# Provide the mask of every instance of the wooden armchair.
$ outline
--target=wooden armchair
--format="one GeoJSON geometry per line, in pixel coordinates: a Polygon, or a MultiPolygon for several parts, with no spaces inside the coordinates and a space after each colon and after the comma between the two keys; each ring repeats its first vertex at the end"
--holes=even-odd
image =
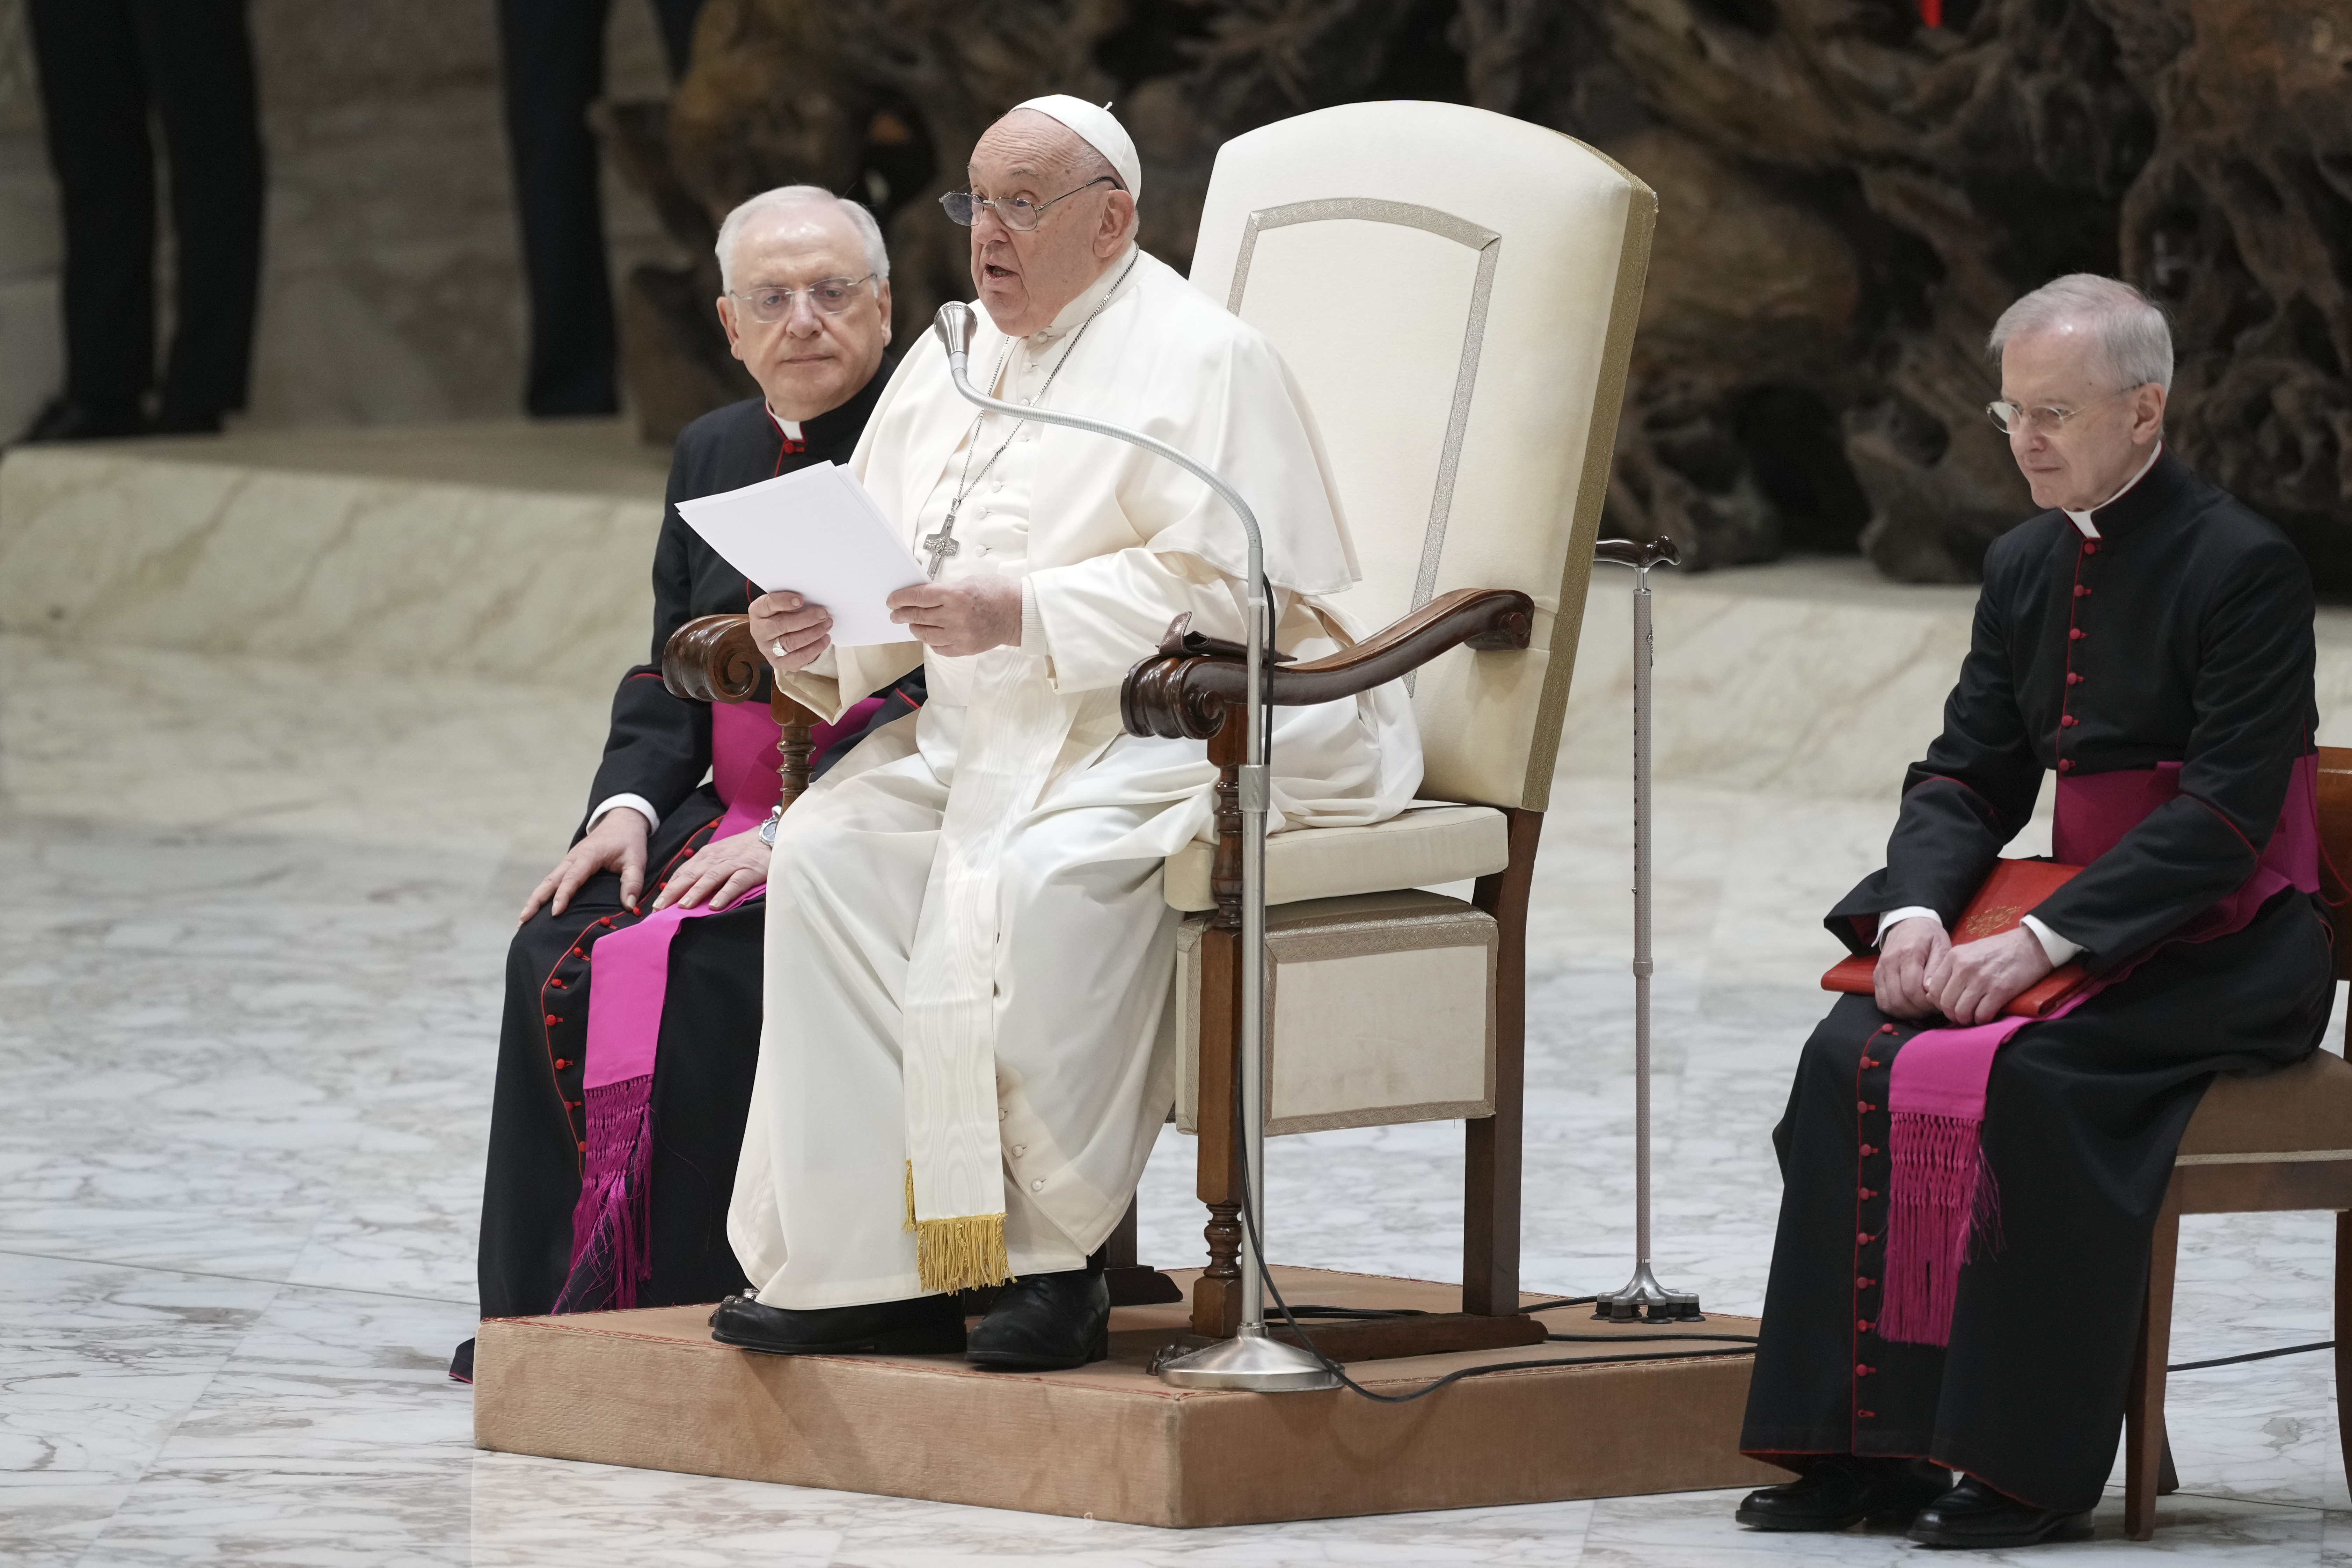
{"type": "MultiPolygon", "coordinates": [[[[1192,280],[1269,336],[1303,390],[1331,461],[1363,575],[1342,606],[1381,629],[1342,655],[1269,671],[1270,699],[1279,706],[1332,701],[1402,679],[1423,740],[1425,797],[1444,802],[1369,827],[1292,828],[1268,840],[1267,1131],[1456,1119],[1466,1123],[1463,1314],[1317,1328],[1317,1343],[1343,1360],[1538,1342],[1543,1328],[1517,1311],[1526,915],[1654,219],[1654,194],[1582,143],[1526,123],[1454,105],[1384,101],[1301,114],[1234,140],[1221,150],[1205,200],[1192,280]],[[1473,879],[1467,903],[1425,889],[1473,879]]],[[[1220,770],[1216,845],[1194,844],[1166,864],[1165,898],[1192,916],[1179,942],[1180,1125],[1197,1131],[1209,1259],[1191,1303],[1197,1333],[1229,1336],[1239,1321],[1239,809],[1245,679],[1240,658],[1171,646],[1129,672],[1122,706],[1131,733],[1202,738],[1220,770]]]]}

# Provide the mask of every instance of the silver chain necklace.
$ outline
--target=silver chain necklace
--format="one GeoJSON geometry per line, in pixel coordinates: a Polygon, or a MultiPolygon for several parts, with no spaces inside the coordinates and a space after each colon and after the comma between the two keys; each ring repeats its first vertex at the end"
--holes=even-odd
{"type": "MultiPolygon", "coordinates": [[[[936,581],[946,561],[961,551],[953,533],[959,513],[977,485],[983,480],[1028,421],[1021,418],[974,475],[971,465],[979,443],[982,426],[990,411],[984,410],[974,419],[966,445],[966,455],[957,489],[940,530],[923,538],[921,547],[929,557],[927,579],[936,581]]],[[[1038,393],[1028,403],[1042,403],[1062,369],[1067,363],[1084,335],[1125,282],[1141,255],[1139,250],[1072,335],[1038,393]]],[[[999,387],[1015,340],[1007,339],[989,384],[992,394],[999,387]]]]}

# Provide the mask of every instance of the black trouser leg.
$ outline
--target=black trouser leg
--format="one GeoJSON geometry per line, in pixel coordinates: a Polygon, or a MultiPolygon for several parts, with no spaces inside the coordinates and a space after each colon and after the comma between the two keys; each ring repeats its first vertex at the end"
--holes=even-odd
{"type": "Polygon", "coordinates": [[[683,921],[672,941],[652,1100],[655,1151],[650,1177],[651,1277],[638,1293],[639,1305],[649,1307],[712,1301],[750,1289],[727,1237],[726,1225],[760,1047],[764,943],[764,904],[756,901],[740,909],[683,921]]]}
{"type": "Polygon", "coordinates": [[[166,428],[212,428],[221,412],[246,405],[259,278],[264,194],[264,167],[245,0],[134,0],[136,21],[169,157],[173,228],[176,240],[176,320],[164,378],[161,424],[166,428]]]}
{"type": "Polygon", "coordinates": [[[533,1315],[551,1310],[569,1272],[585,1121],[579,1116],[588,1013],[588,963],[567,957],[575,946],[592,952],[600,918],[621,919],[618,877],[607,871],[590,878],[559,917],[542,909],[519,930],[510,942],[480,1226],[478,1281],[483,1317],[533,1315]]]}
{"type": "Polygon", "coordinates": [[[28,16],[39,75],[49,156],[60,190],[65,247],[63,295],[68,397],[98,411],[133,416],[153,376],[153,156],[148,132],[148,90],[131,10],[125,0],[29,0],[28,16]]]}
{"type": "Polygon", "coordinates": [[[598,151],[584,113],[602,90],[606,0],[499,0],[502,76],[529,302],[530,341],[526,405],[533,416],[610,414],[618,408],[614,374],[615,329],[601,216],[598,151]]]}
{"type": "Polygon", "coordinates": [[[1741,1447],[1754,1455],[1789,1455],[1801,1469],[1801,1455],[1850,1452],[1853,1445],[1851,1366],[1853,1363],[1853,1233],[1848,1221],[1856,1207],[1856,1082],[1864,1046],[1885,1020],[1867,997],[1843,997],[1804,1046],[1783,1117],[1772,1133],[1784,1186],[1741,1447]]]}

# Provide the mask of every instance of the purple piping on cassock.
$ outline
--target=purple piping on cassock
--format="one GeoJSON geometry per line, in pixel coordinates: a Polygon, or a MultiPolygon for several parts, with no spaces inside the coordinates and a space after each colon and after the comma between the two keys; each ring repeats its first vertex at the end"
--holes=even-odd
{"type": "MultiPolygon", "coordinates": [[[[571,1271],[555,1312],[635,1307],[639,1288],[651,1275],[650,1185],[654,1137],[651,1106],[656,1052],[667,992],[670,945],[684,921],[740,906],[764,894],[761,886],[721,907],[709,902],[689,910],[674,903],[603,938],[593,951],[583,1072],[586,1132],[580,1194],[573,1215],[571,1271]]],[[[751,830],[765,819],[781,795],[776,748],[781,731],[763,703],[712,705],[713,784],[725,808],[705,844],[751,830]]],[[[883,703],[870,697],[854,705],[835,723],[813,725],[811,756],[820,756],[839,736],[856,732],[883,703]]]]}
{"type": "MultiPolygon", "coordinates": [[[[1884,1293],[1876,1331],[1890,1342],[1948,1345],[1960,1269],[1969,1257],[1999,1249],[2000,1193],[1982,1153],[1981,1133],[1990,1074],[1997,1051],[2032,1019],[2006,1017],[1979,1026],[1924,1030],[1903,1044],[1889,1072],[1891,1176],[1884,1293]]],[[[2269,899],[2288,887],[2317,893],[2319,845],[2315,809],[2316,756],[2296,762],[2278,824],[2247,881],[2159,945],[2206,942],[2243,929],[2269,899]]],[[[2179,795],[2179,762],[2057,779],[2053,857],[2062,863],[2088,866],[2159,806],[2179,795]]],[[[2062,1016],[2128,973],[2137,962],[2105,973],[2045,1016],[2062,1016]]]]}

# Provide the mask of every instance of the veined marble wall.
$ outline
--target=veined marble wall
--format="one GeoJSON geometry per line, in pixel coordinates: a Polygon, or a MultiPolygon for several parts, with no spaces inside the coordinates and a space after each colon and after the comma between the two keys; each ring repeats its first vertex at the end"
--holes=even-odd
{"type": "MultiPolygon", "coordinates": [[[[251,8],[269,177],[263,284],[249,425],[412,424],[520,413],[525,322],[490,0],[254,0],[251,8]]],[[[63,367],[58,310],[58,216],[41,130],[37,83],[22,0],[0,0],[0,440],[12,436],[61,384],[63,367]]],[[[607,91],[616,100],[665,97],[668,87],[649,5],[626,0],[611,7],[607,91]]],[[[652,211],[608,167],[604,187],[607,243],[616,280],[638,263],[677,261],[652,211]]]]}

